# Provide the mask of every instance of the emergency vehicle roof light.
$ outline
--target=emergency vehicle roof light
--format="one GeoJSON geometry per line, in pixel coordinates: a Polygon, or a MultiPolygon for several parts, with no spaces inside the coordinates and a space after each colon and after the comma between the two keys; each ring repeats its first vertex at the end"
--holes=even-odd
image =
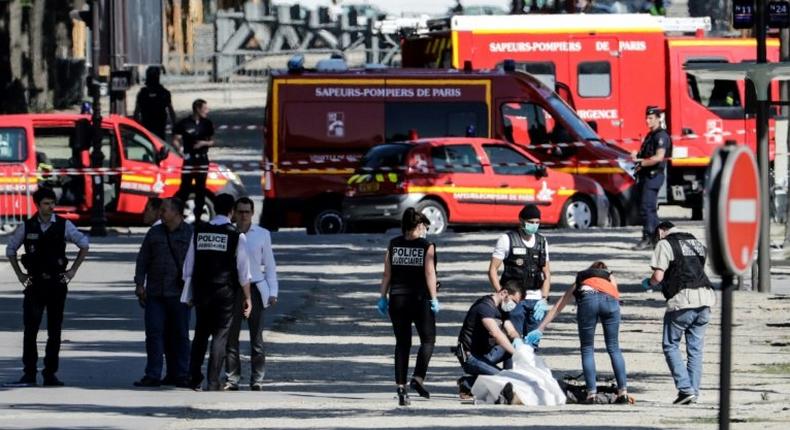
{"type": "Polygon", "coordinates": [[[516,69],[516,64],[514,60],[512,59],[505,59],[503,63],[503,70],[506,72],[514,72],[516,69]]]}
{"type": "Polygon", "coordinates": [[[665,32],[696,33],[698,30],[711,31],[711,21],[710,17],[697,17],[691,18],[669,17],[662,17],[655,17],[659,22],[665,32]]]}
{"type": "Polygon", "coordinates": [[[316,71],[327,72],[331,72],[348,71],[348,66],[343,58],[330,58],[328,59],[323,59],[318,61],[316,67],[316,71]]]}
{"type": "Polygon", "coordinates": [[[304,71],[304,56],[301,54],[296,54],[290,58],[287,64],[288,72],[291,73],[299,73],[304,71]]]}

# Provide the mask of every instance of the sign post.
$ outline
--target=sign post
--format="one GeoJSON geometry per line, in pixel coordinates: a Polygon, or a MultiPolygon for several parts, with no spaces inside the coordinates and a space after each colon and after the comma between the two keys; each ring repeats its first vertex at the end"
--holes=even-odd
{"type": "Polygon", "coordinates": [[[744,273],[752,263],[759,238],[761,218],[760,189],[760,180],[754,155],[748,147],[730,145],[719,149],[712,160],[706,185],[706,199],[705,203],[706,235],[712,265],[715,272],[722,276],[722,315],[721,319],[722,331],[720,367],[720,403],[719,428],[723,430],[729,429],[731,371],[732,301],[733,278],[744,273]]]}

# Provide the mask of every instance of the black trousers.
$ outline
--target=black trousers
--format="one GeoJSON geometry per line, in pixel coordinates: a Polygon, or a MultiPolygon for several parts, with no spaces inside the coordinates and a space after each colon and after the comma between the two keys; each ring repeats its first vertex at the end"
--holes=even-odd
{"type": "MultiPolygon", "coordinates": [[[[263,329],[263,306],[262,297],[256,285],[252,284],[251,289],[252,308],[250,316],[247,320],[250,334],[251,356],[251,372],[250,385],[262,384],[265,373],[265,351],[262,333],[263,329]]],[[[239,337],[242,325],[244,296],[242,290],[237,290],[233,319],[227,344],[226,353],[226,374],[228,382],[238,384],[241,378],[241,365],[239,355],[239,337]]]]}
{"type": "Polygon", "coordinates": [[[235,301],[235,288],[228,286],[217,289],[207,297],[196,303],[196,326],[190,354],[190,375],[192,382],[196,384],[203,380],[203,375],[201,371],[208,344],[209,337],[211,337],[211,345],[207,370],[208,390],[216,391],[220,389],[220,375],[225,357],[228,338],[231,327],[235,301]]]}
{"type": "Polygon", "coordinates": [[[415,295],[391,295],[389,302],[389,313],[396,339],[395,354],[395,376],[396,384],[401,385],[406,383],[411,346],[412,344],[412,324],[414,324],[421,340],[413,375],[420,378],[425,378],[434,347],[436,335],[436,328],[435,317],[430,307],[430,302],[428,298],[419,297],[415,295]]]}
{"type": "Polygon", "coordinates": [[[207,157],[204,162],[203,160],[190,163],[185,162],[181,178],[181,183],[179,189],[174,196],[186,202],[191,194],[195,193],[195,205],[194,210],[195,220],[199,220],[205,204],[206,189],[206,185],[209,163],[207,157]]]}
{"type": "Polygon", "coordinates": [[[34,279],[33,284],[25,289],[23,303],[23,319],[24,325],[23,348],[23,363],[25,375],[35,375],[37,371],[38,352],[37,347],[37,338],[44,311],[47,311],[47,333],[48,337],[45,350],[44,367],[42,374],[46,377],[54,375],[58,370],[62,327],[67,289],[66,284],[55,280],[48,280],[34,279]]]}

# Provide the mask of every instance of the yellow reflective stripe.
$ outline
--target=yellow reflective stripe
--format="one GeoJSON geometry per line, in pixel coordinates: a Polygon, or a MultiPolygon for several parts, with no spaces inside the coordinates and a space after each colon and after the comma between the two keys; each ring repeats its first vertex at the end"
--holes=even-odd
{"type": "Polygon", "coordinates": [[[121,178],[122,181],[130,182],[134,182],[148,184],[152,184],[155,182],[155,178],[149,176],[137,175],[127,174],[123,174],[121,178]]]}
{"type": "Polygon", "coordinates": [[[227,184],[228,180],[226,179],[208,179],[206,182],[207,185],[219,186],[223,186],[227,184]]]}
{"type": "Polygon", "coordinates": [[[673,166],[705,166],[710,164],[710,157],[690,157],[686,158],[679,158],[670,160],[673,166]]]}
{"type": "Polygon", "coordinates": [[[350,185],[354,183],[359,177],[361,175],[355,174],[348,179],[347,184],[350,185]]]}
{"type": "Polygon", "coordinates": [[[607,173],[619,174],[624,172],[622,168],[616,167],[590,167],[581,166],[577,167],[562,167],[552,168],[552,170],[561,172],[574,174],[607,173]]]}
{"type": "Polygon", "coordinates": [[[384,182],[384,175],[382,174],[376,174],[375,177],[376,182],[384,182]]]}
{"type": "Polygon", "coordinates": [[[389,173],[388,176],[389,181],[393,183],[396,183],[398,178],[396,173],[389,173]]]}
{"type": "Polygon", "coordinates": [[[165,180],[165,185],[180,185],[181,183],[181,179],[179,178],[169,178],[165,180]]]}
{"type": "Polygon", "coordinates": [[[452,64],[453,68],[458,69],[459,67],[459,61],[458,38],[458,31],[452,31],[451,34],[452,40],[451,38],[452,56],[452,64]]]}
{"type": "Polygon", "coordinates": [[[23,177],[0,177],[0,183],[6,184],[11,183],[15,184],[20,183],[37,184],[38,180],[36,177],[32,176],[27,178],[23,177]]]}
{"type": "MultiPolygon", "coordinates": [[[[749,47],[756,46],[756,39],[743,39],[721,40],[709,40],[701,39],[703,40],[690,39],[688,40],[682,39],[680,40],[670,40],[668,44],[672,47],[679,46],[700,46],[704,47],[707,46],[711,47],[732,46],[745,46],[749,47]]],[[[779,40],[767,40],[766,43],[767,46],[775,47],[779,46],[779,40]]]]}
{"type": "Polygon", "coordinates": [[[575,194],[577,190],[573,189],[561,189],[557,191],[557,195],[560,196],[571,196],[575,194]]]}
{"type": "Polygon", "coordinates": [[[475,187],[438,186],[409,186],[407,190],[411,193],[429,193],[433,192],[440,193],[449,193],[453,194],[464,193],[474,193],[487,194],[508,195],[516,194],[523,195],[533,195],[536,193],[535,189],[529,188],[497,188],[475,187]]]}

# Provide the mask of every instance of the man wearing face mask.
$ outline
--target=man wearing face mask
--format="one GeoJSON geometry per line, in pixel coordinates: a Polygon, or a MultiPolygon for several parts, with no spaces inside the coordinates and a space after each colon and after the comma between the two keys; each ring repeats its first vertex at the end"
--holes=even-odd
{"type": "Polygon", "coordinates": [[[496,365],[502,362],[504,370],[512,368],[512,356],[515,352],[515,348],[519,343],[523,343],[521,336],[508,318],[508,314],[516,308],[522,297],[519,283],[513,279],[504,283],[496,293],[484,296],[477,300],[472,306],[467,313],[459,335],[456,351],[456,356],[466,374],[457,381],[461,400],[471,399],[471,389],[478,375],[494,375],[502,370],[496,365]]]}
{"type": "Polygon", "coordinates": [[[488,276],[494,291],[499,292],[502,285],[509,281],[515,281],[520,289],[522,299],[510,314],[510,320],[515,328],[522,336],[536,328],[548,310],[547,300],[550,288],[550,274],[548,245],[545,237],[537,232],[540,224],[541,213],[536,205],[528,204],[519,212],[519,228],[504,234],[498,239],[490,261],[488,276]],[[500,278],[498,271],[504,263],[504,269],[500,278]]]}

